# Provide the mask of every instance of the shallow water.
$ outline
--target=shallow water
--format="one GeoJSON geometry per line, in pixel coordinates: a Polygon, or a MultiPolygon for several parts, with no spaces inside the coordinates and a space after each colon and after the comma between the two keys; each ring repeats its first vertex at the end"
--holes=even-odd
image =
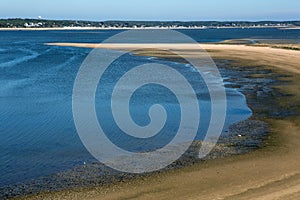
{"type": "MultiPolygon", "coordinates": [[[[87,151],[81,142],[75,128],[72,113],[72,95],[73,85],[80,65],[91,50],[78,48],[65,47],[45,46],[44,43],[51,42],[99,42],[120,31],[17,31],[9,32],[0,32],[0,156],[0,186],[20,182],[41,176],[45,176],[93,161],[95,160],[87,151]]],[[[171,94],[156,86],[150,86],[134,96],[133,100],[136,104],[132,111],[136,122],[142,125],[149,123],[149,119],[145,115],[147,109],[154,101],[162,103],[168,108],[168,112],[175,114],[178,110],[178,104],[171,94]],[[153,90],[159,97],[148,94],[153,90]]],[[[241,38],[251,36],[256,37],[260,33],[262,37],[271,36],[270,30],[261,29],[257,32],[252,30],[235,30],[220,32],[222,30],[187,30],[181,31],[199,41],[219,41],[224,39],[241,38]]],[[[252,113],[246,104],[245,96],[233,89],[227,89],[228,110],[225,129],[231,124],[249,117],[252,113]]],[[[113,64],[121,69],[131,66],[154,62],[168,65],[179,70],[184,74],[188,75],[193,74],[194,70],[190,65],[181,64],[144,57],[137,57],[127,54],[120,61],[113,64]]],[[[199,101],[202,105],[201,116],[205,119],[209,117],[209,106],[207,99],[207,91],[204,86],[196,89],[199,101]]],[[[124,135],[122,139],[124,147],[132,151],[148,150],[146,145],[143,149],[132,147],[132,141],[124,135]]],[[[168,137],[171,137],[179,118],[173,115],[165,131],[169,133],[168,137]]],[[[101,91],[110,90],[109,82],[112,77],[107,77],[107,83],[101,86],[103,90],[98,88],[97,99],[101,99],[101,91]]],[[[287,34],[273,29],[274,37],[294,37],[295,33],[287,34]]],[[[201,120],[204,124],[198,131],[197,139],[201,139],[206,128],[205,121],[201,120]]],[[[189,81],[198,81],[202,85],[201,80],[191,75],[189,81]]],[[[109,124],[109,115],[103,118],[103,124],[109,124]]],[[[112,133],[115,133],[114,124],[106,129],[112,133]]],[[[107,108],[101,103],[96,104],[97,109],[107,108]]],[[[154,148],[158,148],[166,143],[167,139],[162,141],[154,148]]],[[[114,75],[123,73],[117,70],[114,75]]],[[[210,74],[209,70],[205,73],[210,74]]],[[[115,138],[113,134],[110,137],[115,138]]]]}

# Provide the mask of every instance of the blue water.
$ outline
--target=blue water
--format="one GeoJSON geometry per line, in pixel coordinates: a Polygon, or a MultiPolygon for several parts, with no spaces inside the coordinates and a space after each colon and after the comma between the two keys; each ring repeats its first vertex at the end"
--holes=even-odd
{"type": "MultiPolygon", "coordinates": [[[[117,29],[112,31],[6,31],[0,32],[0,156],[0,186],[11,184],[59,172],[76,166],[95,161],[82,144],[77,134],[73,120],[72,111],[72,91],[75,78],[81,64],[91,49],[64,47],[47,46],[43,43],[54,42],[79,42],[98,43],[119,32],[117,29]]],[[[270,38],[299,39],[299,31],[292,30],[262,29],[211,29],[207,30],[182,30],[182,32],[192,37],[199,42],[212,42],[236,38],[270,38]]],[[[161,94],[160,98],[142,92],[134,96],[132,101],[136,103],[138,109],[134,110],[135,115],[134,120],[143,126],[149,122],[144,116],[149,105],[153,102],[158,101],[168,107],[170,112],[176,112],[178,104],[171,94],[156,86],[143,89],[147,91],[154,91],[161,94]]],[[[232,123],[248,118],[251,114],[251,110],[247,107],[245,97],[234,89],[227,89],[228,101],[228,114],[225,128],[232,123]]],[[[191,74],[193,70],[192,66],[165,61],[160,61],[143,57],[136,57],[129,54],[124,56],[122,61],[114,63],[115,66],[124,67],[154,62],[166,64],[187,74],[191,74]]],[[[178,118],[174,115],[165,131],[171,134],[176,125],[178,118]]],[[[125,140],[124,147],[132,151],[138,151],[140,147],[132,149],[130,140],[124,136],[123,141],[125,140]]],[[[198,99],[204,102],[207,97],[205,90],[199,89],[198,99]]],[[[112,132],[111,139],[114,139],[114,128],[110,127],[107,129],[112,132]]],[[[163,141],[154,148],[158,148],[166,144],[167,140],[163,141]]],[[[203,130],[199,130],[198,139],[203,138],[201,134],[203,130]]],[[[189,76],[192,81],[202,81],[197,79],[193,80],[194,76],[189,76]]],[[[206,115],[210,110],[205,110],[201,114],[206,115]]],[[[103,85],[104,89],[109,89],[109,85],[103,85]]],[[[101,95],[101,90],[96,94],[101,95]]]]}

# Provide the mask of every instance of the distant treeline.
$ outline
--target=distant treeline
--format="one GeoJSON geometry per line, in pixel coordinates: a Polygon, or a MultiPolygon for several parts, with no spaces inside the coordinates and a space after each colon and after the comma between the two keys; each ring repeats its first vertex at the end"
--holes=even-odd
{"type": "Polygon", "coordinates": [[[187,22],[175,21],[105,21],[101,22],[91,21],[86,21],[64,20],[56,20],[34,19],[21,19],[17,18],[15,19],[0,19],[0,28],[13,28],[36,27],[44,28],[70,27],[117,27],[122,28],[145,27],[244,27],[267,26],[300,26],[300,21],[261,21],[257,22],[239,21],[226,21],[222,22],[216,21],[191,21],[187,22]]]}

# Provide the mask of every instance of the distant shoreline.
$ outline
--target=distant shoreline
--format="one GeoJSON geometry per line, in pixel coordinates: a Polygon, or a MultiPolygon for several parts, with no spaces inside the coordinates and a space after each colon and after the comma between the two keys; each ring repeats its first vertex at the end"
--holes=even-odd
{"type": "Polygon", "coordinates": [[[225,26],[221,27],[139,27],[135,28],[131,27],[104,27],[106,28],[100,27],[63,27],[43,28],[0,28],[0,31],[37,31],[58,30],[152,30],[156,29],[167,30],[173,29],[171,30],[187,30],[204,29],[202,30],[209,29],[234,29],[232,28],[239,29],[244,29],[265,28],[276,28],[285,30],[294,29],[300,29],[300,27],[279,26],[248,26],[242,27],[228,26],[225,26]]]}
{"type": "Polygon", "coordinates": [[[286,30],[299,30],[300,28],[300,26],[297,26],[293,27],[285,27],[279,29],[286,30]]]}

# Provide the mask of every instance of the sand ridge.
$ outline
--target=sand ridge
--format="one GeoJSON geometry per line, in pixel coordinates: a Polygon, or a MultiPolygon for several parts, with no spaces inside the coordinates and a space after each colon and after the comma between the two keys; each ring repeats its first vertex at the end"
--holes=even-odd
{"type": "MultiPolygon", "coordinates": [[[[182,55],[186,55],[191,57],[194,55],[196,50],[199,54],[199,46],[209,52],[212,57],[222,57],[228,59],[244,59],[254,62],[258,65],[269,65],[272,61],[272,66],[277,67],[290,72],[296,73],[300,74],[300,51],[297,51],[285,49],[273,48],[266,46],[237,45],[225,44],[125,44],[114,44],[102,43],[98,44],[80,43],[49,43],[46,45],[61,46],[79,47],[90,48],[101,48],[105,49],[126,50],[130,51],[138,49],[148,49],[169,50],[176,51],[182,55]]],[[[154,56],[159,56],[159,51],[157,55],[154,56]]]]}

